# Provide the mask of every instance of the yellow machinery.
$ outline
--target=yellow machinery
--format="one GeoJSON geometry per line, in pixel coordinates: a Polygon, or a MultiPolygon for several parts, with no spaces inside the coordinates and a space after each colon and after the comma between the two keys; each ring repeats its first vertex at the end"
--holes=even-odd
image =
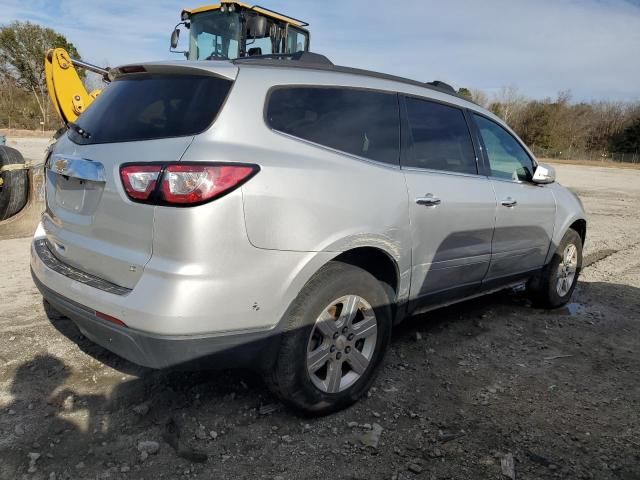
{"type": "MultiPolygon", "coordinates": [[[[181,19],[171,34],[170,51],[183,54],[188,60],[229,60],[249,56],[272,56],[281,57],[309,50],[309,32],[306,28],[308,24],[302,21],[259,6],[252,6],[232,0],[223,0],[218,4],[182,10],[181,19]],[[178,51],[181,31],[188,31],[188,49],[178,51]]],[[[106,84],[112,80],[109,69],[99,67],[71,58],[64,49],[58,48],[47,51],[45,58],[45,71],[49,95],[59,115],[66,125],[72,124],[100,93],[101,90],[87,91],[78,73],[77,68],[85,69],[101,75],[106,84]]]]}
{"type": "Polygon", "coordinates": [[[74,122],[92,101],[100,94],[101,90],[95,90],[88,93],[75,67],[84,68],[102,75],[107,81],[108,77],[108,70],[85,63],[75,59],[71,59],[67,51],[61,48],[56,48],[48,51],[45,57],[45,72],[48,92],[58,114],[65,123],[74,122]]]}

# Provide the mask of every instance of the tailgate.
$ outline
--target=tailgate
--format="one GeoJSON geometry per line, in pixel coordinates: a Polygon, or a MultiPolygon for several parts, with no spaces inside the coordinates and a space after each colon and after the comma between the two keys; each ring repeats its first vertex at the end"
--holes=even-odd
{"type": "Polygon", "coordinates": [[[124,163],[179,162],[195,136],[209,128],[218,114],[233,82],[213,72],[178,67],[174,65],[154,65],[148,67],[138,66],[134,70],[140,73],[119,77],[96,99],[55,146],[46,168],[46,209],[42,223],[47,235],[49,249],[59,260],[82,271],[126,288],[133,288],[152,254],[155,208],[165,208],[131,201],[125,192],[120,175],[120,168],[124,163]]]}
{"type": "Polygon", "coordinates": [[[46,174],[46,210],[42,221],[47,235],[48,245],[54,255],[62,261],[83,271],[124,287],[131,288],[135,285],[152,253],[151,249],[153,236],[154,206],[130,202],[125,193],[119,175],[119,165],[130,158],[135,158],[137,162],[149,162],[161,159],[173,160],[180,159],[193,137],[114,144],[76,146],[66,139],[60,141],[47,165],[46,174]]]}

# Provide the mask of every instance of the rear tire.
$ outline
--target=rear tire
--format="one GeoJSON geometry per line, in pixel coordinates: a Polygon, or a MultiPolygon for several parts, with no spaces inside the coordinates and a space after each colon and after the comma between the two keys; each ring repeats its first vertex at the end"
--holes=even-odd
{"type": "Polygon", "coordinates": [[[266,377],[270,389],[287,404],[307,415],[324,415],[344,408],[354,403],[367,392],[374,380],[390,339],[392,326],[391,300],[385,288],[373,275],[358,267],[338,262],[330,262],[318,271],[305,286],[288,310],[285,329],[273,369],[266,377]]]}
{"type": "Polygon", "coordinates": [[[530,286],[533,302],[539,307],[551,309],[561,307],[569,301],[577,284],[582,265],[583,246],[581,237],[575,230],[569,229],[565,234],[550,262],[543,270],[540,276],[530,286]]]}
{"type": "MultiPolygon", "coordinates": [[[[27,202],[28,194],[28,176],[26,170],[22,169],[20,170],[8,171],[0,173],[0,221],[10,218],[24,208],[27,202]]],[[[18,150],[4,146],[0,146],[0,167],[13,164],[25,164],[24,159],[18,150]]]]}

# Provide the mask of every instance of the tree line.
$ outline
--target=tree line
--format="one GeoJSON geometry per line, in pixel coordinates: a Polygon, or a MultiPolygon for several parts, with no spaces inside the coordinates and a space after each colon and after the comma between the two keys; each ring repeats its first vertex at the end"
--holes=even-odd
{"type": "Polygon", "coordinates": [[[501,89],[491,97],[481,90],[461,88],[458,93],[469,98],[505,120],[511,127],[534,152],[554,157],[576,158],[586,152],[594,152],[605,158],[614,153],[640,153],[640,102],[593,101],[589,102],[572,102],[570,91],[560,91],[555,98],[547,98],[542,100],[530,99],[520,93],[514,86],[501,89]]]}
{"type": "MultiPolygon", "coordinates": [[[[504,87],[491,96],[478,89],[461,88],[458,92],[503,118],[536,153],[555,157],[580,155],[589,152],[605,157],[613,153],[640,153],[640,103],[604,101],[572,102],[570,91],[561,91],[556,97],[540,100],[530,99],[521,94],[516,87],[504,87]]],[[[72,57],[81,59],[77,48],[62,35],[49,28],[27,22],[14,22],[0,28],[0,128],[40,129],[43,121],[45,129],[57,129],[62,126],[60,120],[54,112],[48,96],[44,71],[44,55],[49,48],[64,47],[72,57]]],[[[84,78],[84,71],[79,74],[84,78]]]]}

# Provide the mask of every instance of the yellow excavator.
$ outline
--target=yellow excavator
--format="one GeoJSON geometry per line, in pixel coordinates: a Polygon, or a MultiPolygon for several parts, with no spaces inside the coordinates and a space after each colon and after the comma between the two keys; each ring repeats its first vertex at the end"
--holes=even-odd
{"type": "MultiPolygon", "coordinates": [[[[218,4],[183,10],[179,22],[171,33],[170,52],[182,54],[189,60],[229,60],[249,56],[286,56],[309,50],[309,32],[306,28],[308,23],[256,5],[252,6],[232,0],[223,0],[218,4]],[[180,42],[180,36],[183,31],[188,32],[188,48],[184,50],[177,50],[180,42]]],[[[48,92],[57,112],[65,125],[73,124],[81,113],[85,110],[100,93],[101,89],[88,92],[76,69],[84,69],[100,75],[104,82],[108,83],[113,80],[110,70],[87,63],[70,57],[67,51],[61,48],[56,48],[48,51],[45,56],[45,70],[48,92]]]]}

